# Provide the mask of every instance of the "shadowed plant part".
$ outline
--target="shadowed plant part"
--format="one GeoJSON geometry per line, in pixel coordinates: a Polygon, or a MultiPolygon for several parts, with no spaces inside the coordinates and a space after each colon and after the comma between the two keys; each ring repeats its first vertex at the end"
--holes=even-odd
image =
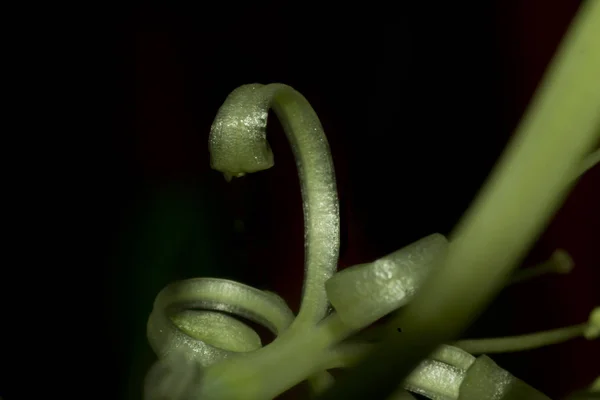
{"type": "MultiPolygon", "coordinates": [[[[592,309],[589,320],[575,326],[512,337],[456,341],[461,331],[506,283],[518,283],[548,272],[568,273],[575,264],[566,251],[559,248],[547,263],[510,276],[512,271],[559,206],[578,177],[597,163],[599,151],[592,151],[600,135],[600,83],[594,77],[600,69],[600,2],[588,2],[580,11],[513,140],[475,202],[449,239],[436,232],[373,262],[356,265],[336,273],[339,249],[339,209],[333,164],[327,140],[315,111],[301,93],[283,84],[248,84],[233,90],[219,110],[210,131],[211,166],[229,180],[272,167],[275,159],[266,138],[267,115],[272,109],[280,121],[296,159],[303,201],[305,232],[305,266],[301,308],[296,316],[279,295],[224,279],[198,278],[172,283],[158,294],[148,322],[148,340],[159,359],[148,373],[144,390],[146,400],[255,400],[272,399],[307,379],[314,394],[326,398],[369,398],[412,399],[412,393],[432,399],[484,400],[549,399],[499,366],[484,353],[520,351],[562,342],[579,336],[594,341],[600,334],[600,308],[592,309]],[[258,334],[238,318],[261,324],[277,336],[273,342],[264,347],[258,334]],[[397,310],[401,310],[389,326],[369,328],[372,323],[397,310]],[[327,370],[350,367],[347,375],[336,382],[327,370]],[[456,296],[457,291],[470,296],[456,296]],[[549,167],[547,159],[555,160],[549,167]]],[[[599,390],[597,380],[590,390],[599,390]]]]}

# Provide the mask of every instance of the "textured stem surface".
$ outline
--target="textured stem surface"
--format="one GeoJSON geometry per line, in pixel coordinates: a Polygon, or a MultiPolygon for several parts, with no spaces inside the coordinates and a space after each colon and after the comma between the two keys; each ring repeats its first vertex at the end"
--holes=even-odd
{"type": "Polygon", "coordinates": [[[328,303],[324,284],[336,271],[339,251],[339,209],[333,164],[327,140],[318,117],[308,102],[301,94],[290,87],[282,84],[267,85],[251,84],[239,87],[230,94],[219,111],[212,126],[209,143],[212,168],[223,172],[227,178],[265,169],[273,165],[273,155],[266,139],[266,125],[269,108],[273,108],[289,140],[297,165],[303,201],[305,230],[305,278],[300,312],[294,324],[302,324],[308,321],[316,323],[324,317],[327,312],[328,303]]]}

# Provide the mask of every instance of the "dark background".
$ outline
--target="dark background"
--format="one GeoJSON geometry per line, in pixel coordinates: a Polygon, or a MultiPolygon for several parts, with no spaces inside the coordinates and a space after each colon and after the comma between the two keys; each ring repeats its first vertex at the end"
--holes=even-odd
{"type": "MultiPolygon", "coordinates": [[[[200,276],[226,277],[282,294],[296,312],[299,304],[303,264],[303,229],[300,191],[293,158],[276,117],[270,116],[268,136],[275,154],[276,167],[227,184],[220,174],[209,169],[208,132],[217,110],[229,92],[241,84],[281,82],[294,87],[308,99],[320,117],[330,143],[336,169],[342,221],[341,267],[372,260],[433,232],[448,234],[477,192],[514,129],[579,2],[491,1],[483,5],[398,5],[394,10],[369,4],[354,9],[347,6],[312,7],[308,4],[269,2],[187,9],[141,6],[119,12],[105,23],[109,31],[94,49],[95,59],[79,71],[95,120],[88,123],[103,127],[91,135],[88,156],[95,164],[91,193],[80,204],[86,211],[81,221],[88,227],[72,236],[84,236],[95,268],[79,267],[97,285],[73,289],[95,299],[106,318],[92,321],[82,315],[67,316],[75,326],[94,326],[87,347],[70,379],[54,381],[59,392],[70,383],[86,387],[86,397],[138,399],[144,373],[154,358],[145,338],[145,325],[155,294],[171,280],[200,276]]],[[[571,276],[550,276],[505,290],[466,336],[499,336],[530,332],[584,322],[596,301],[600,259],[595,247],[600,227],[598,183],[600,171],[595,167],[579,183],[525,262],[530,265],[545,259],[559,246],[568,250],[577,264],[571,276]]],[[[579,339],[549,348],[493,357],[501,366],[554,398],[586,385],[598,374],[591,366],[599,344],[579,339]]]]}

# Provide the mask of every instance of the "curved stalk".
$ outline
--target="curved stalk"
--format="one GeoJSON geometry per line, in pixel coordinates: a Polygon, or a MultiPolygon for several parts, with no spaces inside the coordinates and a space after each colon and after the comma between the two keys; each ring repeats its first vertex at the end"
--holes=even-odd
{"type": "Polygon", "coordinates": [[[273,109],[278,117],[289,141],[296,161],[300,180],[304,212],[305,234],[305,276],[301,309],[293,325],[309,322],[317,323],[327,314],[328,302],[324,284],[336,271],[339,251],[339,209],[333,164],[328,143],[317,115],[305,98],[291,87],[281,84],[260,85],[251,84],[239,87],[232,92],[219,110],[211,129],[209,143],[212,168],[223,172],[226,179],[265,169],[273,165],[273,155],[267,142],[265,130],[269,108],[273,109]]]}

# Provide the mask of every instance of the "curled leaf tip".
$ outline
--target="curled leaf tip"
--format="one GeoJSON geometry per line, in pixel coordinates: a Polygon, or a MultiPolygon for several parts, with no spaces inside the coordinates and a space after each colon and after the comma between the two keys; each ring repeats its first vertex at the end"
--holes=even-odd
{"type": "Polygon", "coordinates": [[[270,99],[265,91],[260,89],[265,85],[255,84],[249,84],[240,87],[232,91],[218,111],[210,130],[209,145],[211,168],[223,172],[227,181],[234,177],[240,177],[247,173],[251,173],[267,169],[274,165],[273,154],[266,138],[266,129],[268,113],[270,105],[270,99]]]}

